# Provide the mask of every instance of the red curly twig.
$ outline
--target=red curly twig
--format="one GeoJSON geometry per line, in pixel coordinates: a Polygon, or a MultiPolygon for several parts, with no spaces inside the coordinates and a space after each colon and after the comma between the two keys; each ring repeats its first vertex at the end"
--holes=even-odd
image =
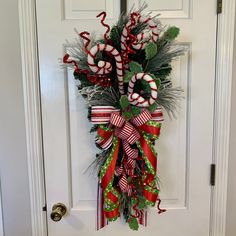
{"type": "Polygon", "coordinates": [[[136,22],[136,16],[139,20],[140,16],[140,13],[136,12],[132,12],[134,13],[131,13],[131,18],[130,16],[131,22],[131,27],[134,26],[135,26],[136,22]]]}
{"type": "Polygon", "coordinates": [[[162,200],[158,198],[157,201],[158,201],[157,205],[158,213],[159,214],[166,212],[166,209],[161,209],[160,207],[161,201],[162,200]]]}
{"type": "Polygon", "coordinates": [[[74,60],[69,60],[70,55],[69,54],[65,54],[65,56],[63,58],[63,63],[68,64],[74,64],[75,73],[76,71],[78,73],[79,72],[79,68],[77,62],[74,60]]]}
{"type": "Polygon", "coordinates": [[[106,12],[102,12],[95,17],[100,18],[98,17],[102,16],[101,23],[103,26],[107,28],[106,32],[104,33],[104,37],[108,42],[109,40],[108,35],[110,31],[110,26],[108,24],[104,23],[105,20],[107,15],[106,12]]]}
{"type": "Polygon", "coordinates": [[[88,37],[90,34],[89,32],[85,31],[83,32],[82,32],[79,34],[81,38],[83,38],[86,42],[84,46],[84,48],[87,54],[88,53],[89,53],[88,47],[91,41],[88,37]]]}

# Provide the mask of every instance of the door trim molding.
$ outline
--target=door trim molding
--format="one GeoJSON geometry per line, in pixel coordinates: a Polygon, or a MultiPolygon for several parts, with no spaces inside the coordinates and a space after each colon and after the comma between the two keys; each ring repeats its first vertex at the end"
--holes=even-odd
{"type": "Polygon", "coordinates": [[[42,208],[45,204],[45,189],[44,182],[43,159],[42,137],[41,120],[40,88],[39,79],[38,56],[37,40],[36,9],[36,0],[18,0],[20,34],[21,48],[22,70],[23,82],[24,104],[25,114],[26,136],[27,151],[28,171],[30,195],[32,229],[32,236],[43,236],[47,235],[46,213],[42,211],[42,208]]]}
{"type": "MultiPolygon", "coordinates": [[[[43,236],[47,235],[47,231],[46,214],[41,210],[45,203],[45,191],[43,167],[43,155],[42,140],[41,117],[40,92],[38,60],[37,37],[36,12],[36,0],[19,0],[19,16],[21,44],[22,68],[24,97],[25,117],[26,129],[28,169],[31,205],[32,232],[32,236],[43,236]]],[[[215,88],[215,102],[213,159],[216,165],[216,186],[212,188],[211,223],[210,236],[221,236],[225,235],[226,214],[227,192],[228,170],[229,143],[230,127],[231,95],[233,55],[234,30],[235,12],[235,0],[224,0],[223,12],[218,19],[217,64],[215,88]]]]}
{"type": "Polygon", "coordinates": [[[4,236],[5,235],[4,232],[4,227],[3,216],[3,212],[2,205],[3,207],[2,202],[2,197],[1,184],[1,180],[0,182],[0,235],[4,236]]]}
{"type": "Polygon", "coordinates": [[[216,70],[215,93],[214,122],[214,130],[213,153],[213,161],[216,165],[216,180],[215,178],[216,185],[212,189],[211,214],[211,223],[210,236],[221,236],[225,235],[226,229],[226,216],[227,196],[228,174],[229,145],[230,131],[231,103],[231,91],[233,72],[233,57],[234,39],[235,17],[235,0],[223,0],[223,13],[218,15],[218,32],[217,45],[216,70]]]}

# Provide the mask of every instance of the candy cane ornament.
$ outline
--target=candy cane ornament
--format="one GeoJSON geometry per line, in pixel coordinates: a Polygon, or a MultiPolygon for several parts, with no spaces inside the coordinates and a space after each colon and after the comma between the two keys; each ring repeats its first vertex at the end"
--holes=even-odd
{"type": "Polygon", "coordinates": [[[94,73],[102,75],[103,74],[110,74],[112,71],[112,66],[110,62],[103,61],[99,61],[98,64],[95,64],[95,62],[96,56],[98,52],[104,51],[114,56],[116,63],[116,72],[118,80],[118,84],[119,90],[122,95],[124,94],[124,90],[123,71],[123,65],[121,57],[118,51],[113,47],[107,44],[98,44],[92,48],[91,49],[88,53],[88,55],[87,60],[90,68],[94,73]]]}
{"type": "Polygon", "coordinates": [[[143,73],[138,73],[133,76],[128,85],[128,96],[129,102],[133,105],[140,107],[148,107],[154,103],[156,101],[158,93],[157,92],[157,86],[155,81],[150,75],[143,73]],[[142,79],[148,82],[151,89],[151,91],[150,98],[148,99],[143,98],[142,96],[137,93],[134,93],[134,86],[137,80],[142,80],[142,79]]]}
{"type": "Polygon", "coordinates": [[[137,50],[141,50],[146,46],[148,42],[156,42],[159,36],[158,32],[158,28],[156,24],[150,17],[146,19],[142,19],[141,17],[138,17],[137,23],[141,23],[142,22],[147,24],[151,29],[151,36],[149,33],[145,32],[145,33],[143,32],[137,35],[136,37],[136,41],[132,43],[132,47],[137,50]]]}
{"type": "Polygon", "coordinates": [[[157,26],[153,20],[149,17],[145,19],[141,17],[139,13],[135,13],[131,14],[131,20],[127,23],[122,32],[121,39],[122,60],[125,61],[125,66],[124,64],[125,69],[128,69],[127,61],[128,57],[128,55],[131,49],[127,42],[129,41],[129,38],[131,38],[131,43],[130,43],[132,47],[133,48],[137,50],[142,50],[146,46],[148,42],[156,42],[159,36],[157,26]],[[151,34],[146,32],[142,32],[137,35],[138,36],[133,36],[130,32],[135,26],[137,24],[142,22],[145,23],[151,28],[151,34]]]}

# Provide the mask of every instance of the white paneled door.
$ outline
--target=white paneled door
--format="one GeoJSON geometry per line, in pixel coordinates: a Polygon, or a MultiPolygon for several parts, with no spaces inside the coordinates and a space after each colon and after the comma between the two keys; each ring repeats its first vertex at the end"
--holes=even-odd
{"type": "MultiPolygon", "coordinates": [[[[166,117],[158,147],[158,169],[161,180],[161,197],[163,201],[163,205],[168,211],[160,216],[155,209],[148,211],[148,227],[140,227],[139,232],[133,232],[122,222],[118,221],[99,231],[95,232],[95,223],[97,184],[97,175],[91,172],[85,172],[90,163],[94,160],[97,150],[94,144],[94,138],[89,132],[91,125],[87,119],[87,110],[83,100],[78,96],[72,71],[63,69],[60,65],[58,58],[62,58],[68,47],[74,46],[66,43],[66,39],[72,40],[76,37],[74,27],[79,31],[96,31],[101,34],[104,30],[95,16],[100,12],[105,10],[109,16],[107,21],[111,24],[115,22],[120,12],[120,1],[116,0],[49,0],[37,0],[37,15],[42,111],[45,169],[46,194],[48,215],[48,236],[79,236],[112,235],[173,236],[209,236],[210,220],[211,188],[209,183],[210,169],[212,158],[214,89],[215,68],[216,17],[215,0],[146,0],[154,14],[160,13],[163,23],[169,25],[175,25],[181,28],[181,34],[178,41],[187,47],[188,51],[180,60],[175,62],[173,74],[174,82],[184,88],[184,96],[177,120],[171,120],[166,117]],[[58,202],[65,204],[68,211],[61,221],[55,222],[50,219],[51,207],[58,202]]],[[[128,8],[139,1],[131,0],[127,2],[128,8]]]]}

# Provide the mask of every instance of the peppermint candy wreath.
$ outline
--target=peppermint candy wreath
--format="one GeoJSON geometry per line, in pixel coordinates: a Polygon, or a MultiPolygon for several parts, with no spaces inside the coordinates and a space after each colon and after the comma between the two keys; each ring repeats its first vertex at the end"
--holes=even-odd
{"type": "Polygon", "coordinates": [[[166,211],[160,208],[159,188],[157,170],[157,154],[155,148],[155,142],[159,137],[163,116],[162,109],[164,108],[170,116],[175,115],[176,108],[181,97],[181,87],[173,88],[170,76],[172,68],[171,61],[184,53],[184,48],[173,43],[180,32],[177,27],[163,27],[157,18],[142,12],[147,7],[142,5],[141,9],[121,15],[116,25],[111,28],[105,23],[106,13],[102,12],[96,17],[101,18],[101,24],[106,30],[102,39],[95,39],[87,32],[77,33],[80,39],[75,47],[70,50],[70,54],[64,55],[63,62],[74,68],[74,78],[80,81],[78,88],[80,93],[88,104],[89,118],[93,125],[91,132],[97,132],[95,143],[101,151],[97,155],[93,164],[98,172],[98,179],[97,230],[103,227],[110,221],[115,221],[122,215],[132,230],[137,230],[140,224],[146,226],[147,208],[157,206],[158,214],[166,211]]]}

